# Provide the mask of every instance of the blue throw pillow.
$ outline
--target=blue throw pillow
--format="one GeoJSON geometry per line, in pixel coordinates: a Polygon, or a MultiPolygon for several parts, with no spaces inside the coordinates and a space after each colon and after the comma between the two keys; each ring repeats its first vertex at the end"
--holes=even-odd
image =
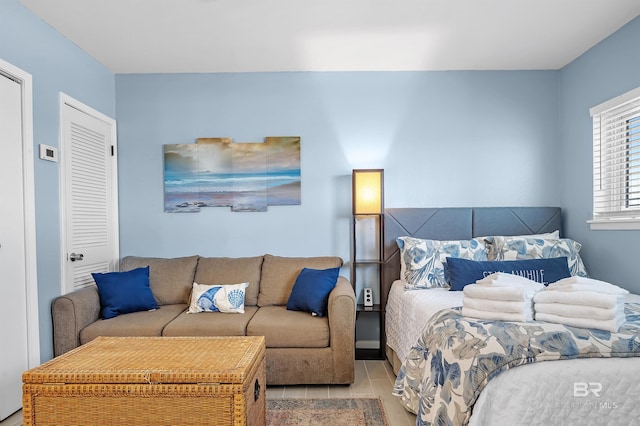
{"type": "Polygon", "coordinates": [[[124,272],[96,273],[91,273],[97,285],[100,298],[101,308],[101,315],[103,319],[107,319],[115,317],[120,314],[156,309],[158,306],[149,285],[149,267],[139,268],[124,272]]]}
{"type": "Polygon", "coordinates": [[[518,275],[547,285],[561,279],[566,278],[571,276],[568,266],[568,262],[567,257],[521,260],[493,261],[475,261],[449,257],[446,266],[451,286],[451,291],[461,291],[465,285],[473,283],[495,272],[503,272],[518,275]]]}
{"type": "Polygon", "coordinates": [[[287,303],[287,309],[289,310],[309,312],[320,317],[326,315],[328,299],[330,293],[337,283],[340,268],[333,268],[322,270],[303,268],[297,278],[287,303]]]}

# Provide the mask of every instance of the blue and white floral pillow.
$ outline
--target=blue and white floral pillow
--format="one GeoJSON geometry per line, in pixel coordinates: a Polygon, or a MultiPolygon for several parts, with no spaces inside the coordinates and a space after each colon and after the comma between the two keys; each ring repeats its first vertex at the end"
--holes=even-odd
{"type": "Polygon", "coordinates": [[[487,245],[493,246],[490,249],[492,260],[501,260],[534,259],[546,258],[567,257],[569,270],[572,276],[576,276],[588,277],[587,271],[579,254],[582,245],[574,240],[564,238],[554,239],[545,239],[522,237],[492,236],[487,238],[487,245]]]}
{"type": "Polygon", "coordinates": [[[472,260],[487,261],[488,250],[483,239],[457,240],[446,241],[422,239],[410,237],[401,237],[396,240],[401,254],[401,277],[407,290],[441,287],[449,287],[445,274],[444,264],[447,257],[454,257],[472,260]]]}
{"type": "Polygon", "coordinates": [[[249,284],[245,283],[229,285],[201,285],[193,282],[190,306],[187,313],[210,312],[237,313],[244,313],[244,302],[246,289],[249,284]]]}

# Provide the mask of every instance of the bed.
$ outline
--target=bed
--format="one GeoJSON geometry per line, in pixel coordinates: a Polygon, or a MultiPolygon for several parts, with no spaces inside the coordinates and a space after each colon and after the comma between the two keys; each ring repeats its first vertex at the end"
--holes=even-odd
{"type": "MultiPolygon", "coordinates": [[[[428,369],[420,365],[430,363],[416,358],[426,334],[440,332],[437,327],[447,318],[456,315],[455,308],[461,306],[463,294],[440,288],[406,291],[400,277],[400,251],[395,239],[406,236],[436,240],[463,240],[481,236],[546,234],[558,231],[562,235],[561,209],[553,207],[484,208],[432,208],[386,209],[384,231],[383,302],[386,306],[385,319],[386,355],[398,377],[394,390],[405,408],[417,414],[417,424],[464,424],[477,425],[502,424],[631,424],[640,418],[640,386],[637,379],[640,368],[640,358],[636,356],[609,358],[558,359],[553,362],[527,362],[497,374],[477,388],[476,393],[468,407],[464,407],[465,416],[451,415],[456,410],[426,408],[434,404],[434,395],[422,389],[416,380],[408,380],[407,375],[422,374],[421,379],[429,376],[428,369]]],[[[639,320],[625,332],[632,334],[628,340],[632,352],[640,352],[640,316],[632,315],[640,312],[640,296],[628,295],[626,308],[635,310],[627,314],[639,320]]],[[[449,405],[456,404],[456,389],[451,389],[453,396],[449,405]]],[[[580,343],[591,342],[584,335],[580,343]]]]}

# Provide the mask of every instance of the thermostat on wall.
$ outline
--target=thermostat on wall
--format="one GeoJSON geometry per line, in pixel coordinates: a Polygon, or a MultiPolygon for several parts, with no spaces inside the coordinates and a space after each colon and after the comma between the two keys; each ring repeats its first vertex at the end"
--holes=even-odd
{"type": "Polygon", "coordinates": [[[58,161],[58,155],[57,148],[48,145],[40,144],[39,147],[40,151],[39,152],[40,159],[56,162],[58,161]]]}

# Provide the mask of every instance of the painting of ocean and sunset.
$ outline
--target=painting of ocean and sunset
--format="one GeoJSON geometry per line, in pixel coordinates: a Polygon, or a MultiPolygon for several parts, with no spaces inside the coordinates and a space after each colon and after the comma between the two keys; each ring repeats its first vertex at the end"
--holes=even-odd
{"type": "Polygon", "coordinates": [[[164,212],[197,212],[202,207],[228,206],[234,211],[266,211],[269,205],[301,205],[300,137],[267,137],[263,143],[235,143],[229,138],[199,138],[195,144],[174,144],[164,145],[164,212]]]}

